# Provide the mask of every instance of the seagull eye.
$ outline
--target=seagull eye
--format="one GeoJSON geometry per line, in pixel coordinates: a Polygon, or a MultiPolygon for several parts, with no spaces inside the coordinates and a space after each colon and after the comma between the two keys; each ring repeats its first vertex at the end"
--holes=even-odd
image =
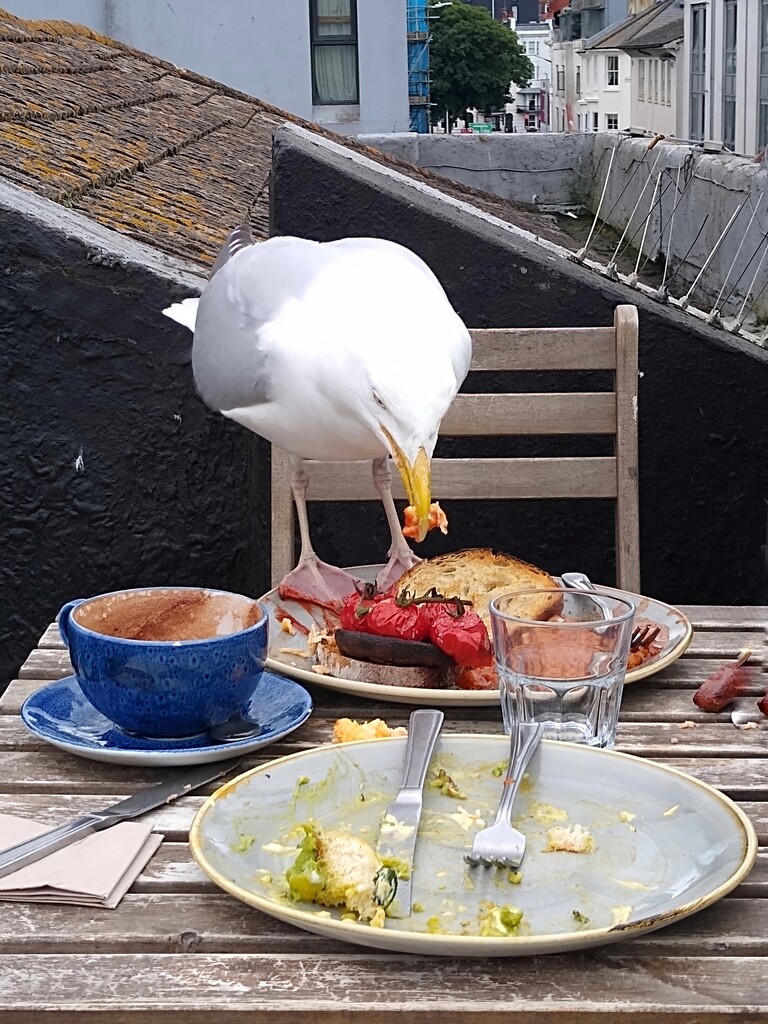
{"type": "Polygon", "coordinates": [[[373,394],[374,399],[378,406],[383,409],[387,408],[386,404],[379,394],[374,391],[373,394]]]}

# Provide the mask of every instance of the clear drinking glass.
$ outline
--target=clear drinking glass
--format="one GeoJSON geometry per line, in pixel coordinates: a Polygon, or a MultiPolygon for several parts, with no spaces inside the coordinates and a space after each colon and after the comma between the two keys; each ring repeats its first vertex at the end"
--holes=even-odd
{"type": "Polygon", "coordinates": [[[510,734],[519,721],[534,721],[544,724],[544,737],[610,748],[614,743],[635,611],[635,604],[623,598],[564,588],[550,591],[521,591],[504,595],[493,600],[490,606],[495,656],[505,731],[510,734]],[[545,621],[530,618],[533,601],[540,607],[543,598],[554,604],[555,614],[545,621]]]}

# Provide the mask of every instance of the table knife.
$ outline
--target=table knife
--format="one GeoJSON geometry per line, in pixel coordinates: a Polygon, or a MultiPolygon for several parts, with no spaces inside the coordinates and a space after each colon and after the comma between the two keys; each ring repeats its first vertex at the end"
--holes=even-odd
{"type": "Polygon", "coordinates": [[[400,869],[404,868],[407,878],[397,870],[397,885],[394,897],[387,905],[387,915],[397,918],[408,917],[411,913],[411,876],[413,867],[414,851],[423,803],[423,788],[429,763],[444,720],[444,713],[438,710],[420,710],[413,712],[410,716],[401,788],[396,798],[387,808],[383,818],[376,851],[380,859],[395,861],[400,869]]]}
{"type": "Polygon", "coordinates": [[[168,773],[163,781],[103,810],[89,813],[40,835],[0,851],[0,878],[26,866],[89,835],[168,803],[225,774],[235,767],[240,761],[234,759],[182,769],[168,773]]]}

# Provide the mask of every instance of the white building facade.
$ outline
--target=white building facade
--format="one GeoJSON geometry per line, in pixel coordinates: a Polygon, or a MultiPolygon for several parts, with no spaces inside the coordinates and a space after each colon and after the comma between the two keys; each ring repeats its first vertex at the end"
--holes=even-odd
{"type": "Polygon", "coordinates": [[[752,156],[768,147],[768,0],[684,0],[684,43],[678,63],[681,80],[681,120],[688,137],[694,140],[710,139],[721,142],[732,152],[752,156]]]}
{"type": "Polygon", "coordinates": [[[553,34],[551,46],[552,76],[551,99],[551,125],[553,131],[616,131],[629,127],[631,111],[631,60],[625,52],[617,48],[597,51],[590,48],[591,40],[599,38],[606,28],[627,15],[627,0],[573,0],[565,5],[562,0],[550,0],[549,10],[553,17],[553,34]]]}
{"type": "Polygon", "coordinates": [[[550,131],[550,81],[551,57],[550,52],[551,30],[548,23],[534,22],[535,23],[511,25],[534,69],[531,81],[527,87],[521,88],[511,85],[513,130],[517,132],[550,131]]]}
{"type": "Polygon", "coordinates": [[[346,134],[399,132],[409,130],[409,114],[406,0],[284,0],[256,3],[251,0],[188,0],[177,3],[128,0],[13,0],[13,13],[22,18],[55,18],[82,23],[103,34],[242,91],[296,115],[346,134]]]}
{"type": "Polygon", "coordinates": [[[677,56],[682,46],[684,25],[683,0],[631,0],[630,7],[631,16],[587,43],[587,53],[615,53],[617,48],[628,55],[630,66],[630,105],[629,116],[631,125],[668,137],[685,137],[680,124],[678,93],[679,82],[677,56]]]}

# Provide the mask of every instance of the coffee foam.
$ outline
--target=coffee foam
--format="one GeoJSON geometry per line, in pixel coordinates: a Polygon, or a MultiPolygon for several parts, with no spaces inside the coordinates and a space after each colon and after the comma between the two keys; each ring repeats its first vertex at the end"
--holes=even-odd
{"type": "Polygon", "coordinates": [[[186,590],[169,588],[114,594],[86,602],[71,614],[76,623],[91,631],[118,638],[151,642],[179,642],[207,639],[231,634],[252,627],[261,619],[261,611],[257,602],[242,596],[217,593],[203,590],[186,590]]]}

